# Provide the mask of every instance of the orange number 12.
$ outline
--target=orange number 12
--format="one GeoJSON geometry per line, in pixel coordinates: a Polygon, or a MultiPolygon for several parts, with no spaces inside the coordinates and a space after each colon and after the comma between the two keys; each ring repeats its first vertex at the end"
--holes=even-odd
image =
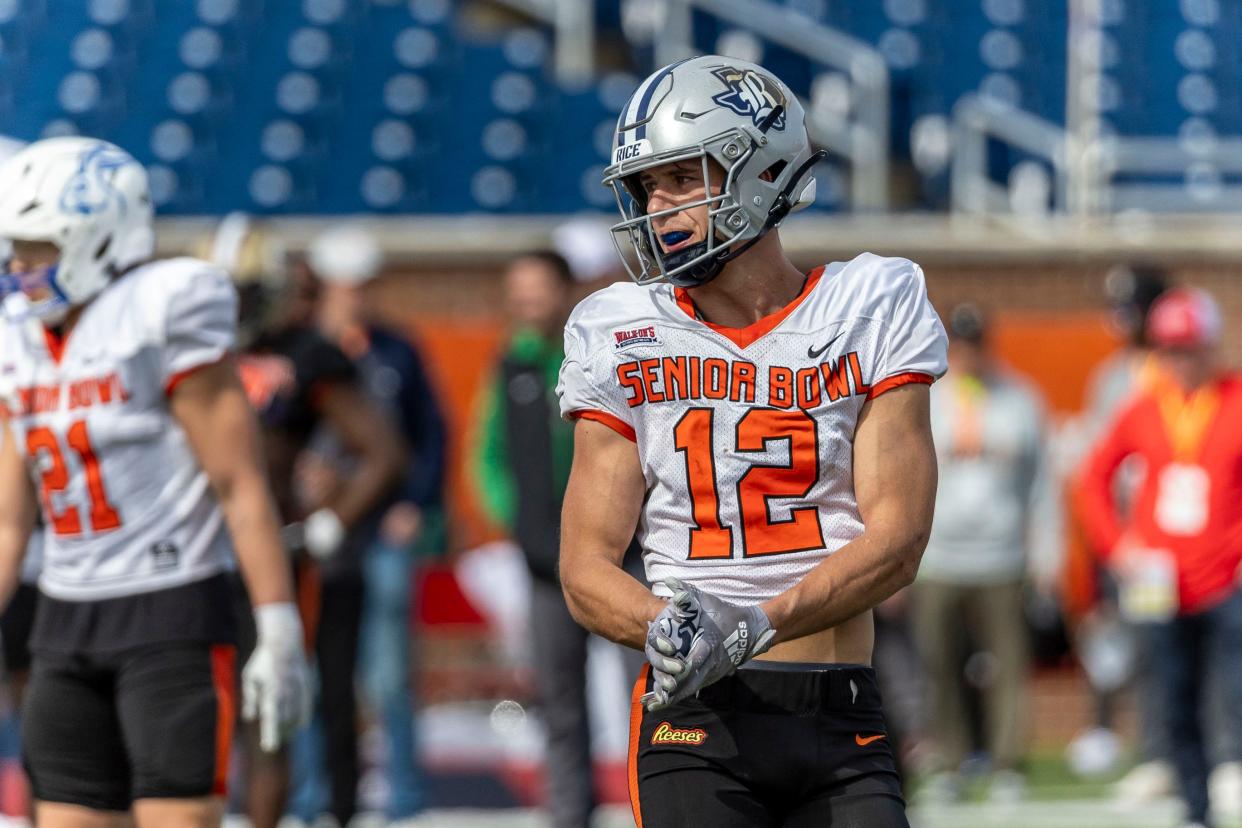
{"type": "MultiPolygon", "coordinates": [[[[737,491],[742,527],[743,554],[747,557],[818,549],[825,546],[817,507],[811,506],[792,508],[788,520],[772,521],[768,502],[774,498],[805,498],[819,478],[819,454],[815,420],[804,411],[755,408],[743,415],[736,428],[736,450],[741,453],[766,452],[770,441],[782,440],[789,442],[789,464],[752,464],[738,480],[737,491]]],[[[685,459],[694,527],[690,530],[689,559],[719,559],[732,557],[733,528],[721,521],[713,435],[715,414],[712,408],[689,409],[674,428],[675,448],[685,459]]]]}

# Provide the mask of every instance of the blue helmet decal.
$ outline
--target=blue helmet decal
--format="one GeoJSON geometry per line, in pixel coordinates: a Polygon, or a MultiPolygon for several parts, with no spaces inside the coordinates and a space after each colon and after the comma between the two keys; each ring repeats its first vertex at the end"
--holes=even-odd
{"type": "MultiPolygon", "coordinates": [[[[770,78],[756,70],[725,66],[711,71],[725,86],[725,91],[714,96],[712,100],[740,115],[749,116],[757,127],[768,117],[777,106],[785,106],[787,102],[779,86],[770,78]]],[[[783,111],[774,121],[770,129],[784,130],[786,117],[783,111]]]]}
{"type": "Polygon", "coordinates": [[[127,165],[137,163],[132,157],[112,145],[102,142],[84,150],[80,157],[78,171],[70,178],[62,192],[59,206],[62,211],[86,215],[90,215],[106,209],[114,203],[118,204],[123,213],[127,207],[123,194],[114,186],[113,181],[117,170],[127,165]]]}

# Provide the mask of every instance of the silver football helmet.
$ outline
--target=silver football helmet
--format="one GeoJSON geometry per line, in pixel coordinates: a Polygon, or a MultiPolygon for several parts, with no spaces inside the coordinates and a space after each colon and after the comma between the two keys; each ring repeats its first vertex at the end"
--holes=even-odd
{"type": "Polygon", "coordinates": [[[604,185],[613,188],[623,220],[612,227],[614,240],[632,278],[640,284],[664,281],[687,288],[714,279],[728,261],[741,254],[792,212],[814,201],[815,181],[809,170],[825,153],[812,151],[801,104],[785,84],[757,64],[710,54],[673,63],[652,74],[636,90],[617,121],[611,165],[604,172],[604,185]],[[653,167],[695,159],[701,162],[706,189],[704,199],[649,214],[638,173],[653,167]],[[707,204],[709,228],[703,241],[666,254],[661,248],[651,220],[707,204]],[[711,159],[725,172],[713,178],[711,159]],[[635,253],[636,262],[626,255],[626,241],[635,253]]]}

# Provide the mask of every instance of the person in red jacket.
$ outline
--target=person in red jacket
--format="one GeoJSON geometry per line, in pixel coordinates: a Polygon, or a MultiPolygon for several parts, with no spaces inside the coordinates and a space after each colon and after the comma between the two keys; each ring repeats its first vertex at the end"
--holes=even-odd
{"type": "Polygon", "coordinates": [[[1119,577],[1122,610],[1140,624],[1142,645],[1160,688],[1172,757],[1188,812],[1189,826],[1206,826],[1208,806],[1207,765],[1199,713],[1210,661],[1220,667],[1236,729],[1242,730],[1242,594],[1239,590],[1239,566],[1242,561],[1242,428],[1242,375],[1223,368],[1218,354],[1222,327],[1220,310],[1208,292],[1178,287],[1159,298],[1148,318],[1148,337],[1156,349],[1163,376],[1125,404],[1088,457],[1080,477],[1077,501],[1082,521],[1093,545],[1119,577]],[[1130,514],[1123,519],[1116,508],[1111,486],[1118,469],[1128,458],[1138,458],[1144,471],[1130,514]]]}

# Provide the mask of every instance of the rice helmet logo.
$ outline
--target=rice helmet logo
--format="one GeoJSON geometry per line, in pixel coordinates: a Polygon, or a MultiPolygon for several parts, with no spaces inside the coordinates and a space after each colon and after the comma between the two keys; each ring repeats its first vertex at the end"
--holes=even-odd
{"type": "MultiPolygon", "coordinates": [[[[757,127],[778,106],[785,106],[786,100],[781,90],[770,78],[754,70],[725,66],[711,71],[725,85],[726,91],[715,95],[712,100],[740,115],[749,116],[757,127]]],[[[786,117],[783,110],[770,127],[779,131],[785,128],[786,117]]]]}
{"type": "Polygon", "coordinates": [[[650,154],[654,151],[650,140],[644,138],[639,140],[617,146],[614,151],[613,158],[613,164],[619,164],[650,154]]]}
{"type": "Polygon", "coordinates": [[[60,198],[60,209],[65,212],[89,215],[105,210],[115,201],[123,213],[126,209],[125,198],[113,183],[116,171],[122,167],[136,162],[125,153],[106,143],[100,143],[83,151],[79,161],[79,169],[67,182],[60,198]]]}

